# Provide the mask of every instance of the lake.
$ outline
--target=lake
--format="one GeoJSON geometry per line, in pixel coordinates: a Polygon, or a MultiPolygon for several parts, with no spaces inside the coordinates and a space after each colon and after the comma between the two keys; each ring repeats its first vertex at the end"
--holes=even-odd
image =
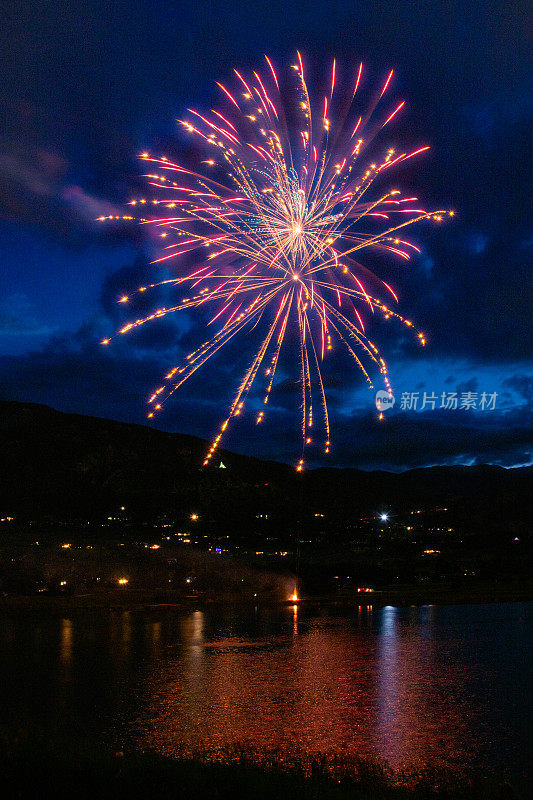
{"type": "Polygon", "coordinates": [[[169,755],[201,751],[216,754],[237,744],[262,752],[279,751],[382,757],[395,766],[417,766],[503,768],[520,776],[529,758],[532,624],[533,602],[485,605],[320,609],[297,606],[138,612],[110,611],[82,611],[63,618],[25,615],[1,618],[0,711],[2,728],[32,737],[81,746],[104,742],[111,749],[151,749],[169,755]]]}

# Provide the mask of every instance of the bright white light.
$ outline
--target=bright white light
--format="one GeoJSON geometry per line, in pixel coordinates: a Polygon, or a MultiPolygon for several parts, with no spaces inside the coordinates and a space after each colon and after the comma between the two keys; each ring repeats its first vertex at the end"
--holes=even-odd
{"type": "Polygon", "coordinates": [[[388,521],[389,517],[387,513],[383,513],[381,514],[380,515],[380,520],[384,522],[388,521]]]}

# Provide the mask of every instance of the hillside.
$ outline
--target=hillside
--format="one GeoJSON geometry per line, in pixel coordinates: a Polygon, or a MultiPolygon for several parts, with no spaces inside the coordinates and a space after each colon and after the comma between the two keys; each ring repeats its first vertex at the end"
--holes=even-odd
{"type": "Polygon", "coordinates": [[[0,512],[36,519],[49,515],[63,517],[98,517],[117,504],[127,504],[142,515],[198,505],[226,523],[237,514],[246,515],[262,510],[289,523],[296,515],[302,498],[307,513],[321,512],[343,521],[384,508],[394,511],[450,505],[457,516],[477,527],[501,524],[506,521],[527,522],[527,501],[531,491],[532,467],[508,470],[496,466],[456,467],[434,467],[397,473],[321,468],[298,475],[289,466],[248,457],[220,450],[220,459],[227,469],[200,467],[208,444],[197,437],[154,430],[148,427],[60,412],[37,404],[2,402],[0,406],[0,512]]]}

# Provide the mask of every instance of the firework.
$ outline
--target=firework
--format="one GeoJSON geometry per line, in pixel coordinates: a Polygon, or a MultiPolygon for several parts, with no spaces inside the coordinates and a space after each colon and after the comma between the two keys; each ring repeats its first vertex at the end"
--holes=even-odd
{"type": "MultiPolygon", "coordinates": [[[[398,301],[393,289],[357,262],[359,252],[369,247],[407,261],[418,248],[402,237],[403,229],[423,219],[441,220],[448,212],[423,210],[415,197],[405,197],[398,188],[387,186],[393,169],[430,148],[426,147],[396,154],[392,148],[384,150],[380,159],[368,164],[365,160],[370,142],[402,110],[403,102],[391,108],[385,96],[392,80],[392,70],[370,104],[363,109],[358,102],[364,67],[356,69],[348,103],[336,85],[338,70],[334,60],[325,98],[312,105],[300,54],[283,83],[268,58],[264,76],[255,71],[250,79],[235,71],[235,90],[218,83],[225,107],[204,114],[191,110],[181,124],[208,151],[200,172],[165,158],[142,153],[141,158],[149,165],[148,184],[158,189],[155,198],[130,201],[142,209],[141,223],[153,226],[164,242],[164,252],[155,262],[176,268],[176,277],[137,289],[140,293],[164,284],[186,290],[173,305],[127,323],[117,333],[125,334],[147,323],[183,309],[212,309],[208,324],[215,331],[179,365],[172,367],[149,399],[149,419],[162,409],[165,401],[234,337],[258,328],[263,334],[203,464],[210,462],[232,418],[242,415],[250,391],[261,375],[264,382],[264,407],[269,401],[288,330],[295,333],[299,341],[297,367],[300,385],[302,452],[295,469],[303,470],[306,447],[314,443],[313,430],[318,426],[324,453],[330,453],[330,425],[321,362],[338,341],[372,388],[372,374],[376,371],[387,390],[391,391],[385,362],[365,331],[363,316],[366,312],[399,321],[412,329],[420,344],[425,345],[424,335],[389,306],[398,301]],[[315,425],[314,405],[318,397],[321,422],[315,425]],[[195,266],[180,269],[180,259],[195,266]],[[368,228],[380,222],[380,232],[368,228]]],[[[265,408],[256,414],[257,425],[265,419],[265,408]]]]}

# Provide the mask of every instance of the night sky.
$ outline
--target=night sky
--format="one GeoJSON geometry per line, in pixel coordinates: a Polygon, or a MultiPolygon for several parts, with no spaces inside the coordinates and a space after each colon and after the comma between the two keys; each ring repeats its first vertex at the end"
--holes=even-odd
{"type": "MultiPolygon", "coordinates": [[[[532,463],[532,409],[533,387],[531,289],[532,226],[530,213],[531,25],[525,0],[402,1],[356,0],[182,3],[175,0],[89,0],[14,2],[0,10],[2,124],[0,128],[0,241],[2,257],[2,290],[0,296],[0,399],[45,403],[59,410],[146,424],[146,398],[168,368],[202,338],[202,318],[169,318],[103,349],[98,342],[126,318],[116,299],[142,283],[165,279],[171,273],[149,263],[155,256],[154,245],[137,226],[105,226],[94,221],[100,214],[125,213],[123,204],[141,192],[139,153],[144,150],[177,156],[186,143],[175,121],[188,107],[209,110],[220,96],[214,81],[231,81],[232,70],[263,69],[265,52],[278,65],[293,63],[296,47],[303,52],[310,73],[325,73],[335,56],[348,76],[364,60],[369,81],[379,82],[394,67],[391,97],[408,101],[401,117],[383,138],[383,145],[431,144],[431,152],[396,177],[399,185],[413,189],[428,207],[455,209],[455,219],[439,226],[423,221],[410,234],[423,252],[407,264],[390,261],[387,280],[400,292],[400,309],[428,335],[427,348],[414,347],[403,330],[392,326],[375,333],[389,367],[397,402],[384,423],[378,423],[374,397],[356,371],[334,357],[327,370],[334,447],[328,464],[397,470],[424,465],[493,463],[509,467],[532,463]],[[422,392],[498,393],[495,410],[401,410],[401,393],[422,392]]],[[[220,356],[168,403],[157,427],[207,437],[214,434],[253,351],[243,341],[220,356]]],[[[223,445],[265,458],[292,461],[299,456],[297,371],[286,365],[263,428],[238,420],[223,445]]]]}

